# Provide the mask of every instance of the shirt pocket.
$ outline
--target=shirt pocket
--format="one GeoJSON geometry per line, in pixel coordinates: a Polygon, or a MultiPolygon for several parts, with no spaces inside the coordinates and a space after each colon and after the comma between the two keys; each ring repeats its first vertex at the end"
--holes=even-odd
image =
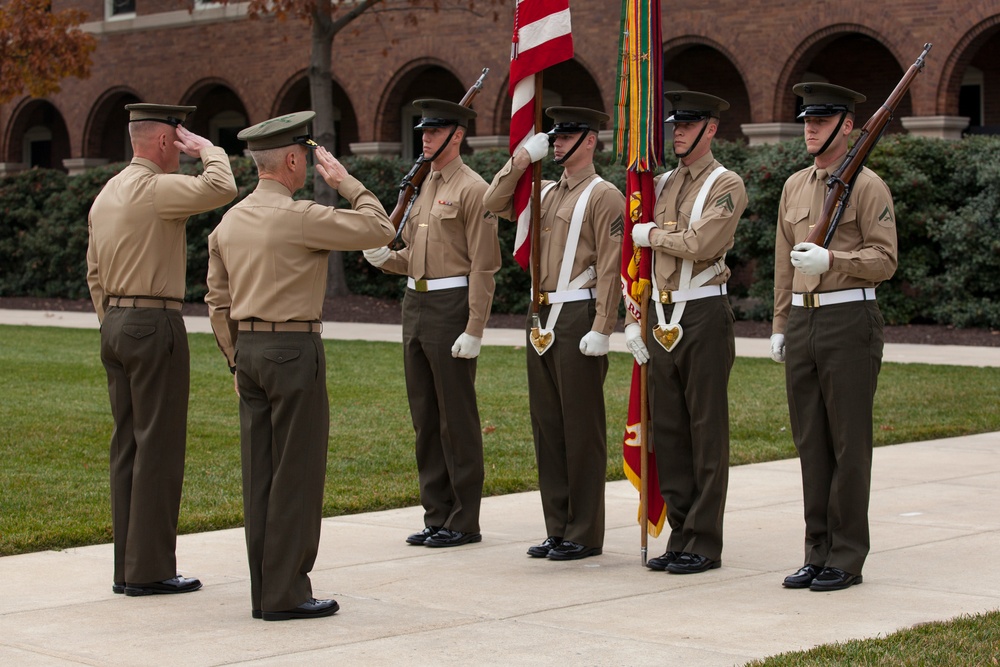
{"type": "Polygon", "coordinates": [[[431,211],[431,240],[442,243],[446,247],[461,255],[467,254],[467,245],[464,221],[461,217],[459,207],[454,204],[441,204],[435,203],[431,211]]]}

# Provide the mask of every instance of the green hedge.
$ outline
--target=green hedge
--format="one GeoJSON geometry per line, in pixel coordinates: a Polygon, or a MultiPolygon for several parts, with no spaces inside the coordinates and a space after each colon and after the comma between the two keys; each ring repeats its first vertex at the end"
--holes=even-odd
{"type": "MultiPolygon", "coordinates": [[[[937,323],[965,327],[1000,327],[1000,137],[975,136],[957,142],[893,135],[883,138],[868,164],[881,175],[893,192],[898,222],[900,261],[895,277],[879,289],[879,300],[888,323],[937,323]]],[[[0,296],[86,297],[86,213],[101,186],[124,166],[119,163],[70,177],[58,171],[34,170],[0,178],[0,296]]],[[[750,203],[738,228],[735,246],[726,259],[735,273],[729,287],[738,311],[743,318],[767,319],[771,311],[775,217],[783,184],[788,175],[810,164],[800,139],[751,148],[741,143],[720,142],[714,151],[721,162],[744,176],[750,203]]],[[[511,259],[515,225],[502,220],[500,230],[504,262],[496,277],[495,312],[525,312],[528,303],[529,279],[511,259]]],[[[397,158],[345,159],[346,167],[381,199],[389,211],[394,207],[400,177],[411,165],[397,158]]],[[[206,238],[228,207],[193,217],[188,226],[188,300],[203,298],[207,265],[206,238]]],[[[393,298],[401,297],[402,281],[371,268],[358,252],[344,253],[349,289],[354,293],[393,298]]],[[[464,157],[467,163],[489,181],[507,159],[503,151],[485,151],[464,157]]],[[[232,161],[241,199],[256,186],[256,174],[251,160],[237,157],[232,161]]],[[[625,174],[608,152],[597,157],[597,172],[623,189],[625,174]]],[[[548,159],[542,171],[546,178],[557,178],[560,170],[548,159]]],[[[184,165],[182,172],[197,173],[200,165],[184,165]]],[[[309,185],[298,196],[312,196],[309,185]]]]}

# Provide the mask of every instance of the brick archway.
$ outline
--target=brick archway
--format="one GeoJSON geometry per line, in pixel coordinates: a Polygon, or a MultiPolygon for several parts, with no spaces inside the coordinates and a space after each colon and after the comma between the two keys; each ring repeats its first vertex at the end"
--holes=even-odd
{"type": "Polygon", "coordinates": [[[724,46],[712,40],[695,36],[683,36],[666,42],[664,46],[663,67],[665,80],[680,84],[683,88],[708,93],[724,99],[730,103],[730,109],[724,113],[719,126],[718,139],[735,140],[743,137],[740,125],[752,122],[753,115],[745,77],[736,59],[724,46]]]}
{"type": "Polygon", "coordinates": [[[82,157],[105,159],[111,162],[127,161],[131,154],[128,136],[128,112],[124,109],[125,105],[141,101],[138,93],[127,87],[114,87],[104,92],[95,102],[85,123],[82,147],[82,157]]]}
{"type": "MultiPolygon", "coordinates": [[[[337,79],[332,77],[332,95],[334,108],[338,115],[334,120],[335,132],[335,145],[330,148],[335,156],[350,155],[350,144],[358,141],[359,134],[357,117],[352,103],[348,95],[337,79]]],[[[281,88],[275,98],[270,113],[270,118],[298,111],[313,109],[307,71],[302,69],[289,78],[281,88]]]]}
{"type": "MultiPolygon", "coordinates": [[[[989,79],[985,89],[995,91],[1000,84],[1000,64],[997,60],[1000,55],[1000,15],[995,15],[982,21],[965,33],[958,41],[944,63],[936,94],[936,113],[951,116],[959,115],[959,97],[964,76],[969,66],[975,66],[984,71],[984,76],[989,79]]],[[[994,92],[992,96],[987,96],[983,104],[985,113],[980,125],[1000,125],[1000,96],[994,92]]]]}
{"type": "MultiPolygon", "coordinates": [[[[791,87],[801,81],[807,72],[815,75],[828,82],[847,87],[866,95],[867,101],[856,106],[858,124],[863,123],[889,95],[904,72],[897,55],[890,48],[885,37],[864,26],[852,24],[837,24],[817,31],[801,42],[791,55],[782,70],[775,92],[773,116],[777,122],[793,122],[796,114],[797,99],[791,87]]],[[[889,125],[887,132],[903,132],[899,117],[912,115],[912,90],[902,99],[895,118],[889,125]]]]}
{"type": "Polygon", "coordinates": [[[6,149],[5,161],[13,163],[25,163],[28,167],[36,166],[64,170],[63,161],[71,156],[69,136],[66,123],[60,110],[47,100],[41,99],[25,98],[11,114],[5,143],[6,149]],[[26,137],[32,129],[38,127],[47,131],[48,137],[35,141],[28,148],[24,144],[26,137]],[[29,152],[26,161],[24,151],[29,152]]]}
{"type": "MultiPolygon", "coordinates": [[[[544,105],[550,102],[563,106],[574,106],[595,109],[607,113],[611,113],[606,107],[596,78],[587,66],[577,58],[549,67],[543,74],[543,88],[549,101],[542,100],[544,105]]],[[[494,133],[500,135],[508,135],[510,131],[510,121],[512,100],[508,93],[509,74],[504,80],[501,93],[496,102],[494,117],[494,133]]],[[[546,131],[551,125],[551,120],[544,117],[542,131],[546,131]]]]}
{"type": "MultiPolygon", "coordinates": [[[[409,128],[403,128],[403,120],[413,101],[422,98],[435,98],[458,102],[463,96],[466,90],[457,76],[446,63],[433,58],[425,58],[409,62],[398,71],[385,87],[376,114],[375,125],[375,140],[382,142],[403,142],[403,153],[408,156],[413,150],[413,146],[407,144],[408,135],[404,138],[404,132],[410,132],[409,128]]],[[[472,120],[469,124],[467,136],[476,136],[476,121],[472,120]]]]}

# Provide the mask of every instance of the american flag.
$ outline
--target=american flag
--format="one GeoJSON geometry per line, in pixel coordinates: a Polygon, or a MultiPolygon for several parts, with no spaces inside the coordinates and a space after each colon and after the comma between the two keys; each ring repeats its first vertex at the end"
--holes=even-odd
{"type": "MultiPolygon", "coordinates": [[[[548,67],[573,58],[573,47],[570,18],[569,0],[518,0],[515,7],[511,57],[509,92],[512,98],[512,112],[510,128],[510,151],[512,155],[528,139],[541,129],[534,127],[535,105],[542,102],[535,99],[535,77],[548,67]]],[[[530,255],[530,204],[532,173],[529,169],[517,184],[514,195],[514,208],[518,222],[513,256],[523,269],[527,269],[530,255]]]]}

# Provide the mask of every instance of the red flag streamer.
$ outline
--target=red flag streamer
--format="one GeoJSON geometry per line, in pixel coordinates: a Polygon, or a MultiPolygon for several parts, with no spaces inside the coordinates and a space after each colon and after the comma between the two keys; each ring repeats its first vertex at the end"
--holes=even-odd
{"type": "MultiPolygon", "coordinates": [[[[570,17],[569,0],[518,0],[515,7],[509,88],[512,99],[512,112],[510,128],[510,149],[511,155],[528,139],[541,129],[535,127],[534,118],[535,99],[535,75],[556,64],[573,58],[573,47],[570,17]]],[[[530,255],[530,210],[529,204],[533,174],[528,170],[519,181],[515,190],[513,201],[517,222],[514,256],[523,269],[527,269],[530,255]]]]}
{"type": "MultiPolygon", "coordinates": [[[[642,302],[647,301],[650,285],[651,251],[635,246],[631,241],[631,231],[634,224],[652,221],[654,201],[653,170],[663,162],[662,43],[659,0],[623,0],[622,10],[618,93],[615,123],[615,148],[619,162],[628,167],[624,240],[622,247],[621,278],[626,309],[642,325],[642,302]]],[[[666,505],[660,493],[655,458],[649,446],[650,433],[642,433],[644,397],[643,368],[636,363],[633,370],[625,434],[623,441],[623,464],[626,475],[646,499],[646,531],[655,537],[659,535],[665,523],[666,505]],[[642,471],[643,445],[648,451],[646,471],[642,471]],[[642,480],[645,476],[644,495],[642,480]]],[[[641,548],[645,559],[645,536],[641,548]]],[[[640,505],[640,523],[644,508],[640,505]]]]}

